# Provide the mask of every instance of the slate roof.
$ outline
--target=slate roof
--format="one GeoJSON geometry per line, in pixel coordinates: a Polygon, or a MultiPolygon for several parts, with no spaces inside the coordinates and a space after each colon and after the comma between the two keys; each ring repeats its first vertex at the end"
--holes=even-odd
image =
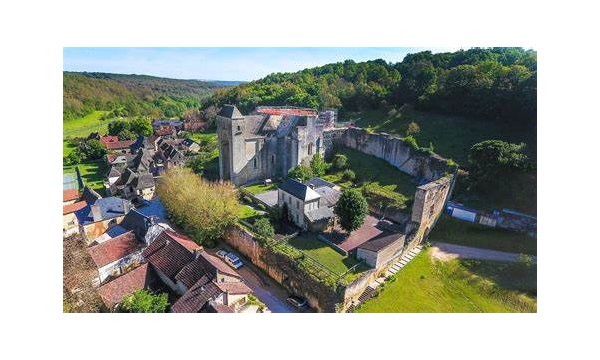
{"type": "Polygon", "coordinates": [[[98,289],[98,293],[107,307],[111,309],[116,305],[122,302],[123,298],[137,290],[140,290],[146,288],[150,282],[151,275],[151,271],[148,264],[144,264],[130,271],[103,285],[98,289]]]}
{"type": "Polygon", "coordinates": [[[94,204],[97,200],[102,198],[97,192],[86,186],[83,191],[81,197],[81,199],[87,203],[89,205],[94,204]]]}
{"type": "Polygon", "coordinates": [[[143,238],[145,235],[148,229],[153,223],[153,219],[141,213],[137,209],[133,209],[127,213],[119,225],[121,227],[127,230],[131,230],[139,237],[143,238]]]}
{"type": "Polygon", "coordinates": [[[75,212],[84,208],[88,205],[87,204],[85,201],[80,201],[75,203],[63,206],[63,215],[69,214],[75,212]]]}
{"type": "Polygon", "coordinates": [[[150,171],[153,160],[152,155],[149,150],[145,148],[141,148],[141,150],[137,152],[135,156],[128,161],[127,167],[131,169],[135,172],[150,171]]]}
{"type": "Polygon", "coordinates": [[[101,198],[91,203],[87,202],[87,206],[76,212],[76,215],[80,224],[85,225],[90,224],[95,222],[93,216],[91,209],[92,204],[99,207],[101,216],[101,220],[106,220],[125,215],[132,206],[129,201],[116,197],[110,197],[108,198],[101,198]]]}
{"type": "Polygon", "coordinates": [[[131,144],[130,148],[133,153],[137,152],[138,151],[136,150],[153,148],[153,146],[150,141],[148,137],[144,136],[140,136],[131,144]]]}
{"type": "Polygon", "coordinates": [[[138,241],[137,241],[134,233],[131,231],[114,238],[113,238],[87,249],[87,250],[97,267],[100,268],[113,262],[123,258],[141,249],[143,245],[138,241]]]}
{"type": "Polygon", "coordinates": [[[326,206],[323,206],[316,209],[310,210],[305,213],[305,215],[310,222],[315,222],[320,220],[332,218],[334,214],[332,209],[326,206]]]}
{"type": "Polygon", "coordinates": [[[152,174],[145,172],[139,173],[135,173],[131,168],[127,168],[115,182],[114,185],[118,187],[132,186],[135,189],[144,189],[153,187],[155,184],[152,174]]]}
{"type": "Polygon", "coordinates": [[[312,189],[317,189],[323,187],[334,188],[336,185],[330,182],[326,181],[319,177],[314,177],[304,182],[304,184],[310,187],[312,185],[312,189]]]}
{"type": "Polygon", "coordinates": [[[294,179],[288,178],[283,183],[279,185],[279,188],[287,193],[288,193],[295,197],[304,201],[317,199],[321,196],[312,189],[306,185],[294,179]]]}
{"type": "Polygon", "coordinates": [[[114,166],[112,166],[108,174],[108,177],[120,177],[121,175],[120,171],[114,166]]]}
{"type": "Polygon", "coordinates": [[[155,217],[161,222],[166,221],[166,211],[159,197],[155,197],[155,198],[149,201],[145,200],[143,201],[142,205],[136,208],[136,211],[148,217],[155,217]]]}
{"type": "Polygon", "coordinates": [[[321,198],[320,203],[321,206],[332,207],[338,202],[341,195],[341,191],[335,189],[330,187],[320,187],[314,190],[319,194],[321,198]]]}
{"type": "Polygon", "coordinates": [[[106,234],[113,238],[123,234],[127,233],[129,230],[125,228],[120,225],[116,225],[107,230],[105,233],[106,234]]]}
{"type": "Polygon", "coordinates": [[[63,191],[63,202],[71,201],[73,200],[77,200],[79,197],[79,191],[76,189],[66,189],[64,190],[63,191]]]}
{"type": "Polygon", "coordinates": [[[362,249],[369,250],[374,252],[378,252],[386,248],[391,245],[396,241],[400,241],[404,242],[405,235],[397,233],[389,235],[382,237],[376,238],[360,245],[359,248],[362,249]]]}
{"type": "Polygon", "coordinates": [[[236,106],[232,105],[224,105],[219,112],[218,115],[226,118],[235,119],[243,118],[243,116],[236,106]]]}

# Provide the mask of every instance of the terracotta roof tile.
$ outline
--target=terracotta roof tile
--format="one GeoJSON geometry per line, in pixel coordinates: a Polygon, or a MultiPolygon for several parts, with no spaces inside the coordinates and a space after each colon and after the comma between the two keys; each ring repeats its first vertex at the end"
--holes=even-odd
{"type": "Polygon", "coordinates": [[[230,294],[247,294],[252,293],[252,291],[245,283],[241,282],[229,282],[225,283],[216,283],[217,286],[224,292],[230,294]]]}
{"type": "Polygon", "coordinates": [[[82,209],[87,206],[87,203],[84,201],[80,201],[75,203],[63,206],[63,215],[69,214],[79,210],[82,209]]]}
{"type": "Polygon", "coordinates": [[[165,231],[167,235],[172,239],[176,241],[190,251],[196,251],[202,249],[202,246],[201,246],[197,244],[190,238],[186,236],[173,231],[167,230],[165,231]]]}
{"type": "Polygon", "coordinates": [[[63,202],[72,201],[72,200],[76,200],[80,197],[79,192],[77,189],[65,189],[67,190],[63,190],[63,202]]]}
{"type": "Polygon", "coordinates": [[[213,299],[220,295],[222,292],[213,282],[209,281],[207,282],[199,281],[183,295],[172,307],[172,311],[176,313],[197,313],[205,306],[208,301],[213,299]]]}
{"type": "Polygon", "coordinates": [[[187,265],[194,260],[195,257],[192,251],[191,251],[178,242],[173,239],[167,230],[165,230],[143,251],[142,255],[152,264],[154,268],[173,280],[174,280],[176,275],[187,265]]]}
{"type": "Polygon", "coordinates": [[[103,301],[108,308],[112,308],[117,304],[121,302],[125,296],[137,290],[143,289],[149,284],[150,273],[148,264],[143,264],[137,268],[101,286],[98,290],[98,292],[103,301]]]}
{"type": "Polygon", "coordinates": [[[104,266],[122,258],[142,248],[142,244],[137,240],[132,230],[126,233],[89,248],[88,251],[98,268],[104,266]]]}

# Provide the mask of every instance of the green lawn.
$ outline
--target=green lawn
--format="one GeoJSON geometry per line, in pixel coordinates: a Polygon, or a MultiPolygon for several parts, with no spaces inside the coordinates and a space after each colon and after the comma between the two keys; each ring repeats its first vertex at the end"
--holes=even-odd
{"type": "Polygon", "coordinates": [[[260,215],[256,210],[249,206],[245,205],[240,205],[239,219],[248,221],[251,219],[260,215]]]}
{"type": "Polygon", "coordinates": [[[475,144],[484,140],[497,139],[513,142],[526,142],[529,155],[535,158],[536,150],[536,136],[535,131],[502,124],[496,121],[487,121],[483,119],[478,119],[421,112],[413,110],[399,111],[395,109],[379,109],[375,110],[347,114],[342,121],[353,119],[360,119],[354,123],[361,127],[377,132],[384,132],[400,136],[404,136],[409,123],[414,121],[419,125],[421,132],[415,136],[420,146],[427,147],[432,143],[435,152],[444,157],[453,159],[462,166],[467,165],[469,149],[475,144]]]}
{"type": "Polygon", "coordinates": [[[262,183],[246,186],[244,186],[243,189],[248,191],[249,192],[254,195],[266,192],[272,190],[276,190],[278,187],[278,183],[273,183],[269,185],[266,185],[262,183]]]}
{"type": "MultiPolygon", "coordinates": [[[[483,312],[537,312],[536,299],[530,296],[495,283],[492,278],[472,272],[469,268],[457,260],[442,262],[432,260],[428,251],[423,251],[399,272],[394,276],[393,281],[386,283],[379,295],[363,304],[358,311],[363,313],[384,312],[455,312],[460,313],[483,312]]],[[[487,262],[486,268],[495,274],[501,271],[503,264],[487,262]]]]}
{"type": "Polygon", "coordinates": [[[361,188],[369,184],[376,189],[389,196],[397,198],[404,206],[408,205],[413,198],[416,190],[416,185],[413,181],[412,177],[402,172],[384,160],[365,154],[353,149],[342,147],[336,151],[336,154],[342,154],[348,157],[349,163],[349,168],[355,172],[356,178],[355,182],[341,180],[343,171],[331,169],[324,179],[344,187],[348,187],[355,186],[361,188]]]}
{"type": "Polygon", "coordinates": [[[533,255],[537,255],[537,239],[531,237],[527,235],[484,226],[459,220],[443,214],[429,235],[429,240],[488,249],[533,255]]]}
{"type": "MultiPolygon", "coordinates": [[[[288,244],[301,251],[321,264],[337,275],[342,275],[359,262],[354,257],[342,255],[329,245],[317,239],[315,234],[303,233],[303,234],[289,240],[288,239],[288,244]]],[[[365,265],[360,265],[351,273],[346,278],[347,281],[351,281],[358,277],[363,272],[369,268],[365,265]]]]}
{"type": "Polygon", "coordinates": [[[105,179],[106,166],[103,161],[97,161],[95,162],[89,162],[71,166],[63,166],[63,174],[70,174],[68,173],[76,174],[75,168],[78,166],[85,184],[86,185],[97,191],[102,195],[104,195],[104,187],[103,182],[105,179]]]}
{"type": "Polygon", "coordinates": [[[108,124],[111,120],[100,120],[100,117],[108,112],[105,111],[95,111],[84,117],[70,120],[68,120],[63,122],[63,137],[86,137],[93,132],[97,132],[106,133],[108,124]]]}

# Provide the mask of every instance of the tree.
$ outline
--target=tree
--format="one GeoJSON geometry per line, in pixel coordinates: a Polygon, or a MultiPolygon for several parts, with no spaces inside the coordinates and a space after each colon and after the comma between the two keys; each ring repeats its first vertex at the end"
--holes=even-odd
{"type": "Polygon", "coordinates": [[[189,168],[172,168],[167,171],[158,182],[156,190],[164,205],[170,217],[176,225],[181,227],[199,244],[217,239],[223,235],[226,228],[236,222],[240,211],[240,204],[238,198],[238,193],[234,186],[229,183],[220,183],[207,181],[197,175],[189,168]]]}
{"type": "Polygon", "coordinates": [[[96,160],[102,158],[106,154],[106,150],[103,144],[99,140],[93,139],[89,139],[80,143],[79,149],[83,155],[82,158],[85,158],[85,160],[96,160]]]}
{"type": "Polygon", "coordinates": [[[346,181],[353,181],[356,179],[356,175],[354,171],[350,169],[347,169],[343,171],[342,175],[342,179],[346,181]]]}
{"type": "Polygon", "coordinates": [[[261,217],[256,220],[253,225],[256,233],[258,235],[265,239],[272,238],[274,235],[274,230],[272,225],[268,218],[261,217]]]}
{"type": "Polygon", "coordinates": [[[324,160],[320,153],[315,153],[317,154],[314,154],[310,162],[310,166],[313,176],[317,176],[320,177],[324,176],[329,166],[324,160]]]}
{"type": "Polygon", "coordinates": [[[116,136],[118,136],[119,133],[124,130],[130,130],[130,125],[127,121],[121,120],[117,120],[108,124],[108,131],[109,135],[116,136]]]}
{"type": "Polygon", "coordinates": [[[143,289],[134,292],[126,296],[123,300],[120,307],[120,312],[137,313],[164,313],[168,305],[168,296],[166,293],[154,294],[147,290],[143,289]]]}
{"type": "Polygon", "coordinates": [[[298,165],[290,170],[287,175],[288,178],[291,178],[296,179],[302,182],[303,182],[313,177],[314,177],[313,173],[311,168],[304,165],[298,165]]]}
{"type": "Polygon", "coordinates": [[[348,165],[348,159],[346,155],[342,154],[335,154],[333,158],[332,163],[333,167],[338,170],[341,170],[345,169],[348,165]]]}
{"type": "Polygon", "coordinates": [[[132,140],[136,139],[138,135],[132,131],[128,129],[122,129],[117,135],[119,139],[119,140],[123,141],[124,140],[132,140]]]}
{"type": "Polygon", "coordinates": [[[151,136],[153,132],[153,128],[150,119],[146,118],[138,117],[130,121],[130,130],[137,134],[141,136],[151,136]]]}
{"type": "Polygon", "coordinates": [[[334,209],[334,212],[339,219],[340,225],[343,229],[349,233],[361,227],[368,212],[368,205],[366,200],[360,191],[356,189],[345,189],[342,193],[339,200],[334,209]]]}
{"type": "Polygon", "coordinates": [[[526,144],[515,144],[506,142],[499,140],[487,140],[476,144],[471,148],[469,156],[469,176],[472,184],[477,188],[484,190],[488,190],[496,187],[505,182],[507,177],[509,177],[516,172],[526,170],[528,158],[523,152],[526,144]]]}
{"type": "Polygon", "coordinates": [[[419,125],[415,122],[414,121],[410,123],[409,124],[406,131],[406,136],[414,136],[420,133],[420,129],[419,125]]]}

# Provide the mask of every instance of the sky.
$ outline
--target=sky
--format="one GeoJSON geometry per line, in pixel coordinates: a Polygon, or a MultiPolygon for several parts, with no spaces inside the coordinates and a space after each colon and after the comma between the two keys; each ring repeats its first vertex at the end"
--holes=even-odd
{"type": "Polygon", "coordinates": [[[458,48],[63,48],[63,70],[70,71],[104,72],[126,74],[141,74],[180,79],[244,81],[256,80],[275,72],[293,72],[308,68],[351,59],[357,62],[381,58],[390,62],[397,62],[402,60],[406,54],[426,50],[434,52],[454,51],[458,48]]]}

